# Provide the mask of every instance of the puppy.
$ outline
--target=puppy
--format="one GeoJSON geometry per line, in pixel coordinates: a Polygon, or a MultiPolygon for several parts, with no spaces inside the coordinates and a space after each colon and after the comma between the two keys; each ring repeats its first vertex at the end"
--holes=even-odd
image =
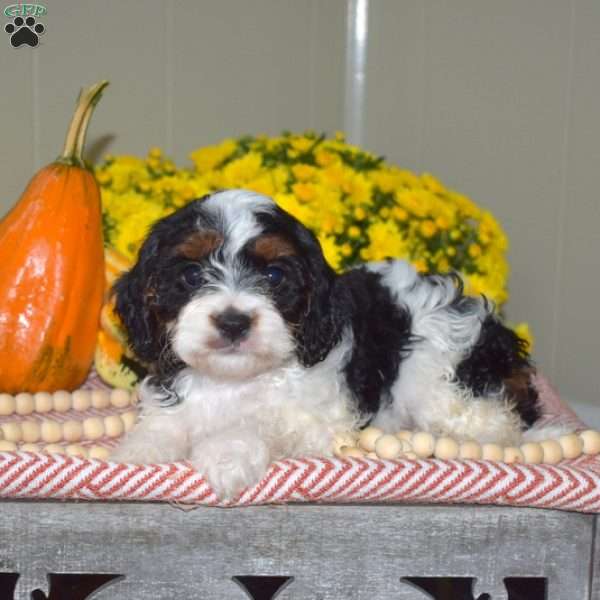
{"type": "Polygon", "coordinates": [[[464,296],[459,276],[421,275],[400,259],[361,266],[338,276],[327,264],[315,236],[269,198],[245,190],[229,190],[196,200],[155,225],[141,248],[136,265],[115,284],[116,309],[125,326],[133,350],[151,369],[141,386],[141,419],[112,457],[123,462],[167,462],[187,459],[207,478],[217,494],[228,499],[261,479],[272,461],[285,457],[329,455],[334,434],[372,423],[385,430],[416,429],[484,442],[517,443],[540,416],[537,394],[531,382],[532,367],[523,341],[499,322],[485,299],[464,296]]]}

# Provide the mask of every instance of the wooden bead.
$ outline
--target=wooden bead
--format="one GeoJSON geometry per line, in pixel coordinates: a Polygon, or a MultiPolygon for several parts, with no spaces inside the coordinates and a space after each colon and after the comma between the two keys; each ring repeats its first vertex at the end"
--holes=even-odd
{"type": "Polygon", "coordinates": [[[410,442],[413,434],[414,433],[408,430],[401,430],[396,433],[396,437],[403,441],[411,443],[410,442]]]}
{"type": "Polygon", "coordinates": [[[9,422],[1,425],[0,427],[2,431],[4,440],[11,442],[20,442],[22,439],[22,432],[20,424],[16,422],[9,422]]]}
{"type": "Polygon", "coordinates": [[[524,459],[524,463],[534,464],[538,464],[542,463],[543,459],[543,450],[540,444],[535,442],[528,442],[520,446],[524,459]]]}
{"type": "Polygon", "coordinates": [[[439,459],[448,460],[457,459],[459,452],[459,444],[452,438],[447,436],[443,436],[437,439],[434,449],[434,456],[439,459]]]}
{"type": "Polygon", "coordinates": [[[134,427],[137,421],[138,417],[138,413],[135,409],[124,413],[120,415],[124,425],[125,431],[128,432],[134,427]]]}
{"type": "Polygon", "coordinates": [[[22,440],[27,443],[34,443],[40,440],[41,435],[40,424],[35,421],[21,421],[22,440]]]}
{"type": "Polygon", "coordinates": [[[376,452],[368,452],[365,456],[365,457],[373,460],[377,460],[380,458],[377,454],[376,452]]]}
{"type": "Polygon", "coordinates": [[[558,441],[561,447],[563,456],[566,459],[574,459],[578,457],[582,454],[584,445],[581,437],[574,433],[561,436],[558,441]]]}
{"type": "Polygon", "coordinates": [[[42,440],[48,444],[57,442],[61,440],[62,436],[62,428],[60,424],[56,422],[50,421],[43,421],[41,425],[41,436],[42,440]]]}
{"type": "Polygon", "coordinates": [[[356,447],[343,446],[340,450],[341,457],[365,458],[365,454],[360,448],[356,447]]]}
{"type": "Polygon", "coordinates": [[[17,450],[17,446],[15,442],[7,440],[0,440],[0,452],[13,452],[17,450]]]}
{"type": "Polygon", "coordinates": [[[511,464],[514,463],[524,463],[524,458],[523,453],[520,448],[510,446],[504,448],[504,453],[503,462],[511,464]]]}
{"type": "Polygon", "coordinates": [[[380,429],[373,426],[369,426],[360,432],[358,440],[360,447],[369,452],[373,452],[375,450],[375,446],[377,439],[383,436],[384,432],[380,429]]]}
{"type": "Polygon", "coordinates": [[[69,456],[74,456],[78,457],[87,458],[88,454],[87,450],[83,447],[79,445],[75,444],[71,444],[65,447],[65,453],[69,456]]]}
{"type": "Polygon", "coordinates": [[[417,432],[412,437],[410,442],[414,453],[421,458],[427,458],[433,455],[435,447],[435,439],[433,435],[427,432],[417,432]]]}
{"type": "MultiPolygon", "coordinates": [[[[332,445],[332,451],[336,456],[340,456],[340,449],[344,446],[355,446],[356,442],[356,436],[350,432],[339,432],[335,434],[332,445]]],[[[119,416],[125,430],[129,432],[134,423],[130,423],[131,419],[131,414],[127,418],[128,413],[125,413],[119,416]]],[[[134,421],[137,415],[134,415],[133,417],[134,421]]]]}
{"type": "Polygon", "coordinates": [[[103,419],[96,417],[91,417],[83,420],[83,434],[85,439],[90,440],[94,440],[99,438],[104,435],[104,426],[103,419]]]}
{"type": "Polygon", "coordinates": [[[408,451],[404,453],[402,458],[413,460],[418,460],[419,456],[418,458],[417,454],[411,451],[408,451]]]}
{"type": "Polygon", "coordinates": [[[402,441],[398,439],[395,435],[387,434],[379,436],[375,443],[375,451],[378,456],[383,459],[397,459],[402,451],[402,441]]]}
{"type": "Polygon", "coordinates": [[[112,415],[104,418],[104,424],[105,434],[109,437],[117,437],[121,436],[124,432],[124,425],[123,421],[119,415],[112,415]]]}
{"type": "Polygon", "coordinates": [[[583,443],[582,452],[587,455],[600,454],[600,432],[593,430],[586,430],[579,433],[579,435],[583,443]]]}
{"type": "Polygon", "coordinates": [[[37,392],[34,397],[35,412],[40,413],[46,413],[52,411],[53,407],[53,397],[51,393],[47,392],[37,392]]]}
{"type": "Polygon", "coordinates": [[[25,443],[21,445],[20,444],[19,451],[28,452],[40,452],[40,448],[37,444],[33,443],[25,443]]]}
{"type": "Polygon", "coordinates": [[[480,460],[482,456],[482,451],[481,446],[477,441],[468,440],[460,444],[458,457],[462,459],[480,460]]]}
{"type": "Polygon", "coordinates": [[[11,394],[2,393],[0,396],[0,416],[8,416],[14,414],[16,410],[16,404],[15,399],[11,394]]]}
{"type": "Polygon", "coordinates": [[[502,461],[504,457],[504,453],[503,449],[500,445],[493,443],[486,443],[482,445],[482,459],[492,461],[502,461]]]}
{"type": "Polygon", "coordinates": [[[35,404],[33,395],[29,393],[20,393],[15,396],[16,409],[16,413],[20,415],[29,415],[34,412],[35,404]]]}
{"type": "Polygon", "coordinates": [[[91,394],[89,390],[77,390],[72,393],[72,408],[77,411],[87,411],[91,406],[91,394]]]}
{"type": "Polygon", "coordinates": [[[66,412],[71,409],[72,404],[71,400],[71,396],[69,392],[62,390],[60,390],[53,393],[53,409],[58,412],[66,412]]]}
{"type": "Polygon", "coordinates": [[[81,440],[84,433],[82,422],[73,420],[69,420],[62,424],[62,437],[65,441],[72,442],[76,442],[81,440]]]}
{"type": "Polygon", "coordinates": [[[44,452],[48,454],[65,454],[65,451],[64,447],[58,444],[49,444],[45,446],[44,445],[43,452],[44,452]]]}
{"type": "Polygon", "coordinates": [[[548,464],[555,464],[561,461],[563,457],[562,449],[559,443],[555,440],[545,440],[539,443],[542,448],[543,454],[543,463],[548,464]]]}
{"type": "Polygon", "coordinates": [[[101,446],[93,446],[89,451],[88,456],[92,459],[96,459],[105,461],[109,460],[110,452],[108,449],[101,446]]]}
{"type": "Polygon", "coordinates": [[[107,409],[110,405],[110,395],[108,391],[104,390],[91,390],[91,404],[93,408],[98,409],[107,409]]]}
{"type": "Polygon", "coordinates": [[[110,392],[110,401],[112,405],[117,408],[125,408],[131,404],[131,396],[128,390],[116,388],[110,392]]]}

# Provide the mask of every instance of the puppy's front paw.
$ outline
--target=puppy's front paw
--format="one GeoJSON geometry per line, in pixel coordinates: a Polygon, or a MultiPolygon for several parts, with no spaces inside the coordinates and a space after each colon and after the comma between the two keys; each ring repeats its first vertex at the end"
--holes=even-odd
{"type": "Polygon", "coordinates": [[[216,494],[222,499],[233,499],[245,488],[259,482],[264,476],[270,463],[269,452],[265,443],[258,437],[251,435],[233,437],[212,437],[195,446],[191,459],[192,464],[208,481],[216,494]]]}

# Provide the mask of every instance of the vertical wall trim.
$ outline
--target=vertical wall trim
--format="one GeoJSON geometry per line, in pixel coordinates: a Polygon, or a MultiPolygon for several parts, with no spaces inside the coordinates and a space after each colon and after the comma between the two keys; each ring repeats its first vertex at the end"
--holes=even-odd
{"type": "Polygon", "coordinates": [[[567,83],[565,97],[565,116],[563,126],[563,138],[561,188],[557,213],[556,236],[555,261],[553,300],[553,312],[550,365],[550,374],[558,385],[557,360],[559,343],[561,306],[563,299],[562,288],[563,290],[564,239],[565,235],[568,198],[569,138],[571,123],[571,116],[574,61],[575,31],[575,0],[570,1],[569,42],[567,72],[567,83]]]}
{"type": "Polygon", "coordinates": [[[317,0],[313,0],[311,4],[310,15],[310,31],[309,46],[308,50],[309,54],[308,73],[308,124],[311,129],[316,128],[316,92],[317,88],[316,81],[316,63],[318,54],[317,49],[319,42],[318,9],[317,0]]]}
{"type": "Polygon", "coordinates": [[[174,81],[173,48],[174,41],[173,34],[173,3],[169,0],[165,0],[164,5],[165,39],[165,58],[164,73],[165,95],[165,150],[168,155],[172,156],[174,151],[173,129],[174,81]]]}
{"type": "Polygon", "coordinates": [[[418,123],[418,128],[416,144],[416,166],[419,172],[424,170],[425,134],[426,115],[430,106],[429,89],[430,91],[429,75],[430,71],[427,35],[427,2],[420,2],[421,9],[419,27],[419,56],[414,59],[419,61],[419,71],[421,79],[421,101],[418,106],[418,111],[417,115],[418,123]]]}
{"type": "Polygon", "coordinates": [[[366,70],[368,35],[369,0],[347,0],[346,58],[344,108],[344,116],[343,125],[348,141],[353,144],[362,145],[364,140],[365,103],[366,97],[366,70]]]}
{"type": "Polygon", "coordinates": [[[37,49],[33,49],[31,53],[32,61],[32,146],[33,168],[33,172],[37,171],[41,166],[40,146],[41,142],[40,123],[39,74],[39,57],[37,49]]]}

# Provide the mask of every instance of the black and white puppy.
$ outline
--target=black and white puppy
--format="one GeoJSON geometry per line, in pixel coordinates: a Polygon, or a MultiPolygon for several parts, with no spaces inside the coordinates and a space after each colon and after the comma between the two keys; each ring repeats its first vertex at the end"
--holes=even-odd
{"type": "Polygon", "coordinates": [[[223,191],[191,203],[155,225],[143,245],[136,265],[116,283],[116,309],[126,327],[132,349],[152,370],[141,386],[142,418],[112,457],[123,462],[167,462],[188,459],[206,476],[219,496],[230,497],[262,478],[273,459],[330,454],[333,434],[371,423],[389,431],[416,429],[463,438],[515,444],[539,417],[538,397],[530,379],[533,371],[522,340],[498,321],[485,299],[464,296],[458,276],[422,276],[400,259],[364,265],[339,276],[327,265],[315,236],[267,197],[243,190],[223,191]]]}

